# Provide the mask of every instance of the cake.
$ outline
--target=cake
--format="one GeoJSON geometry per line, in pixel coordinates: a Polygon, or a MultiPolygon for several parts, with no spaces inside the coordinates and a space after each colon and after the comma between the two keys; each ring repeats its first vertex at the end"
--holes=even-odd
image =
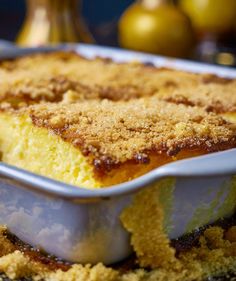
{"type": "Polygon", "coordinates": [[[115,63],[110,60],[97,58],[93,60],[86,59],[74,53],[56,52],[55,53],[32,55],[9,61],[3,61],[0,65],[0,148],[2,161],[39,174],[74,185],[91,188],[103,187],[131,180],[163,164],[180,159],[236,147],[236,81],[207,74],[197,74],[145,65],[136,62],[120,64],[115,63]]]}

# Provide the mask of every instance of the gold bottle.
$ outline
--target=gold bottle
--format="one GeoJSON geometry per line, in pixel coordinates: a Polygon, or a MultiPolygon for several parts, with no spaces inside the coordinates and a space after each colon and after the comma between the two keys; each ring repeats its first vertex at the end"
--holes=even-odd
{"type": "Polygon", "coordinates": [[[179,57],[186,57],[191,53],[194,42],[194,36],[190,21],[174,4],[172,0],[140,0],[134,2],[123,14],[119,22],[119,41],[121,46],[125,48],[152,53],[160,54],[168,56],[179,57]]]}
{"type": "Polygon", "coordinates": [[[92,43],[93,39],[91,35],[88,31],[81,17],[78,13],[78,9],[81,10],[81,0],[27,0],[27,11],[25,21],[16,40],[17,43],[22,46],[39,46],[67,42],[81,42],[92,43]]]}

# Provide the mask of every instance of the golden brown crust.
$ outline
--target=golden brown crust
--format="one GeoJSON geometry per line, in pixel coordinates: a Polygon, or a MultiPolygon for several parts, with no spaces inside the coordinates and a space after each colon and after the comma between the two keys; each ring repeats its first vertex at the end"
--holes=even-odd
{"type": "Polygon", "coordinates": [[[6,62],[0,63],[0,99],[1,107],[10,107],[17,108],[34,103],[45,102],[57,102],[61,101],[74,102],[78,100],[91,99],[127,100],[156,95],[160,98],[175,103],[180,103],[205,107],[208,111],[221,112],[236,111],[236,81],[219,77],[214,75],[206,74],[201,75],[168,69],[155,67],[136,63],[118,64],[114,63],[110,60],[97,58],[93,60],[88,60],[74,53],[55,52],[50,54],[45,54],[33,55],[6,62]]]}
{"type": "Polygon", "coordinates": [[[193,149],[200,148],[205,151],[212,151],[219,150],[236,146],[236,126],[226,122],[220,117],[212,113],[208,113],[200,108],[173,104],[161,101],[156,97],[150,97],[128,101],[124,101],[114,102],[106,100],[100,101],[88,101],[72,104],[44,104],[32,106],[25,110],[29,113],[35,125],[41,127],[45,127],[82,150],[85,155],[90,155],[96,168],[109,171],[116,165],[130,160],[134,160],[138,162],[148,163],[150,153],[166,153],[171,156],[177,155],[179,151],[186,149],[193,149]]]}
{"type": "MultiPolygon", "coordinates": [[[[0,75],[3,78],[0,83],[0,101],[8,103],[11,107],[20,107],[22,103],[27,105],[33,103],[37,103],[43,101],[57,102],[63,100],[68,91],[73,91],[74,96],[74,100],[87,99],[109,99],[113,100],[137,98],[143,95],[151,95],[155,92],[152,88],[140,83],[131,82],[141,75],[142,68],[139,64],[120,65],[113,63],[108,60],[97,59],[90,61],[83,58],[73,53],[69,53],[57,52],[59,53],[36,55],[30,56],[3,63],[0,68],[0,75]],[[134,77],[130,80],[129,71],[134,77]],[[11,100],[18,100],[17,104],[11,100]]],[[[145,80],[147,80],[149,74],[147,71],[145,80]]]]}
{"type": "Polygon", "coordinates": [[[219,113],[232,112],[236,112],[236,81],[235,80],[225,83],[227,84],[221,83],[222,84],[217,83],[203,84],[199,84],[194,87],[187,87],[184,89],[176,90],[171,93],[167,93],[163,99],[169,102],[179,104],[183,104],[193,106],[198,106],[203,107],[206,111],[211,112],[219,113]]]}

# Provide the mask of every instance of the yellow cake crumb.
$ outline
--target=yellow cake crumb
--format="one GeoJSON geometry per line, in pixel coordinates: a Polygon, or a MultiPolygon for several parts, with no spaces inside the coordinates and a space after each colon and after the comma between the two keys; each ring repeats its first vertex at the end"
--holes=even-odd
{"type": "MultiPolygon", "coordinates": [[[[0,237],[2,243],[0,249],[0,272],[4,272],[9,278],[31,277],[35,281],[45,280],[46,281],[62,281],[66,280],[71,281],[157,281],[203,281],[212,276],[225,275],[229,272],[236,273],[236,256],[231,254],[229,250],[235,242],[231,242],[224,237],[224,230],[219,227],[209,227],[202,235],[199,240],[199,245],[194,247],[179,254],[176,258],[179,267],[171,266],[167,263],[160,263],[159,267],[151,270],[143,268],[139,265],[139,268],[132,270],[127,267],[125,271],[121,269],[114,269],[111,267],[106,267],[102,264],[98,264],[94,266],[75,264],[71,266],[66,270],[58,269],[52,269],[48,264],[44,264],[19,251],[14,249],[14,245],[12,244],[12,252],[7,254],[2,253],[2,244],[8,245],[12,243],[1,232],[0,237]]],[[[174,258],[168,249],[171,246],[166,245],[167,252],[161,253],[164,260],[169,260],[170,256],[174,258]]],[[[235,226],[228,229],[229,233],[234,232],[235,226]]],[[[159,244],[159,250],[164,250],[163,246],[159,244]]],[[[149,239],[148,234],[144,239],[149,239]]],[[[155,267],[157,259],[154,259],[155,267]]],[[[149,263],[152,260],[148,259],[149,263]]]]}
{"type": "Polygon", "coordinates": [[[163,229],[163,220],[164,216],[162,207],[158,199],[159,198],[158,194],[160,189],[163,188],[162,183],[166,181],[162,181],[155,186],[144,190],[135,196],[134,202],[124,210],[121,216],[121,219],[124,226],[131,234],[131,243],[138,258],[139,266],[153,268],[164,267],[177,268],[179,267],[179,263],[175,256],[175,250],[169,246],[170,242],[163,229]]]}
{"type": "Polygon", "coordinates": [[[24,256],[20,251],[16,251],[12,253],[7,255],[0,258],[0,272],[4,272],[8,277],[14,279],[23,277],[27,277],[31,275],[32,271],[31,272],[31,267],[29,264],[29,258],[24,256]]]}
{"type": "Polygon", "coordinates": [[[66,273],[61,270],[48,274],[44,277],[46,281],[65,281],[63,280],[72,281],[118,281],[119,275],[118,271],[112,270],[111,268],[107,268],[103,265],[102,264],[98,264],[94,266],[93,267],[89,265],[84,266],[80,265],[73,265],[66,273]]]}

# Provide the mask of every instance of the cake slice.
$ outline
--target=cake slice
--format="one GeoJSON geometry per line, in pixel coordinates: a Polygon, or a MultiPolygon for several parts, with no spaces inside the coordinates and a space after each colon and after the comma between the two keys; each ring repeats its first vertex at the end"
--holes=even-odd
{"type": "Polygon", "coordinates": [[[171,103],[159,100],[156,96],[125,101],[93,100],[70,103],[45,103],[26,106],[20,109],[6,108],[0,111],[0,149],[3,161],[48,177],[79,186],[94,188],[108,186],[133,179],[159,166],[174,160],[226,149],[236,147],[236,125],[225,120],[216,114],[206,112],[203,108],[171,103]]]}

